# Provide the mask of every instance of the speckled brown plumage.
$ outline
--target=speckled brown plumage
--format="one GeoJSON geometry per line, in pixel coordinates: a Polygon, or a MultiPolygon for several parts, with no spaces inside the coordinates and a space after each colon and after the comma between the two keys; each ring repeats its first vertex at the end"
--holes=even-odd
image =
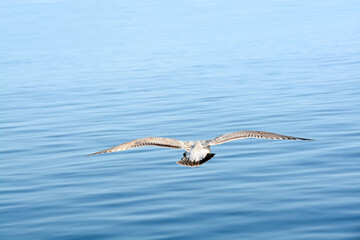
{"type": "Polygon", "coordinates": [[[182,149],[186,150],[183,157],[180,161],[176,162],[181,165],[192,167],[197,167],[201,165],[211,159],[215,154],[210,152],[210,146],[220,144],[237,139],[252,138],[278,139],[289,140],[312,140],[310,139],[302,138],[283,135],[267,132],[259,131],[255,131],[245,130],[247,131],[242,131],[225,134],[210,140],[192,141],[181,141],[169,138],[155,137],[148,137],[134,140],[123,144],[88,155],[89,156],[96,155],[104,153],[108,153],[127,150],[128,149],[147,146],[154,146],[178,149],[182,149]]]}

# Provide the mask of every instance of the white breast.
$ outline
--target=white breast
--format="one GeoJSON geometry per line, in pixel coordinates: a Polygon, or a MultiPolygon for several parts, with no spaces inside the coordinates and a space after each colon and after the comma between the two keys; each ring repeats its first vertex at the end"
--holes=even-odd
{"type": "Polygon", "coordinates": [[[208,153],[210,153],[210,148],[203,145],[199,142],[197,143],[195,143],[192,148],[191,148],[189,152],[186,153],[186,156],[192,161],[196,161],[196,162],[200,161],[204,158],[205,158],[208,153]]]}

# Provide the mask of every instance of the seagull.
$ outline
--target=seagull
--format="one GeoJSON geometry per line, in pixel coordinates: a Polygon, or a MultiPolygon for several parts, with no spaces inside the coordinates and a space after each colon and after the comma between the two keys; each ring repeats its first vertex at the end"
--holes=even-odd
{"type": "Polygon", "coordinates": [[[198,167],[208,161],[214,157],[215,153],[211,153],[210,146],[222,144],[231,141],[239,139],[252,138],[277,139],[280,140],[313,140],[311,139],[288,136],[269,132],[245,130],[246,131],[241,131],[229,133],[219,136],[213,139],[196,141],[182,141],[169,138],[155,137],[147,137],[131,141],[114,147],[97,152],[88,155],[86,156],[91,156],[101,154],[127,150],[133,148],[148,146],[154,146],[177,149],[184,149],[185,151],[181,160],[176,162],[178,164],[190,167],[198,167]]]}

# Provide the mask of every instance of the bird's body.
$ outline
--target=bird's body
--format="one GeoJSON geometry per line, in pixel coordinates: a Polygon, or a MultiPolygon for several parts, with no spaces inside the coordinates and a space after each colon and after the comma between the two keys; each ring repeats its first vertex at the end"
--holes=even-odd
{"type": "Polygon", "coordinates": [[[242,131],[238,132],[235,132],[222,135],[213,139],[208,140],[192,141],[182,141],[169,138],[153,137],[148,137],[131,141],[108,149],[88,155],[89,156],[105,153],[115,152],[118,151],[122,151],[133,148],[147,146],[155,146],[178,149],[184,149],[186,152],[183,154],[184,156],[181,160],[177,162],[178,164],[191,167],[197,167],[211,159],[215,154],[211,153],[210,146],[220,144],[237,139],[250,138],[280,139],[289,140],[312,140],[310,139],[302,138],[283,135],[267,132],[257,131],[242,131]]]}
{"type": "Polygon", "coordinates": [[[188,166],[198,166],[204,163],[212,158],[215,154],[211,153],[210,146],[207,141],[190,141],[192,142],[188,142],[191,147],[190,149],[183,154],[184,156],[181,160],[177,162],[178,164],[188,166]]]}

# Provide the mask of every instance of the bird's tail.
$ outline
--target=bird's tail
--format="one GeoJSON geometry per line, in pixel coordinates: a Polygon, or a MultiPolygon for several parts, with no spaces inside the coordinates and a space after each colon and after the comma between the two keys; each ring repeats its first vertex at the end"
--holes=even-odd
{"type": "Polygon", "coordinates": [[[215,156],[215,153],[208,153],[204,158],[199,161],[193,161],[186,157],[184,157],[179,161],[175,163],[179,163],[177,164],[182,165],[192,167],[197,167],[203,164],[208,161],[213,157],[215,156]]]}

